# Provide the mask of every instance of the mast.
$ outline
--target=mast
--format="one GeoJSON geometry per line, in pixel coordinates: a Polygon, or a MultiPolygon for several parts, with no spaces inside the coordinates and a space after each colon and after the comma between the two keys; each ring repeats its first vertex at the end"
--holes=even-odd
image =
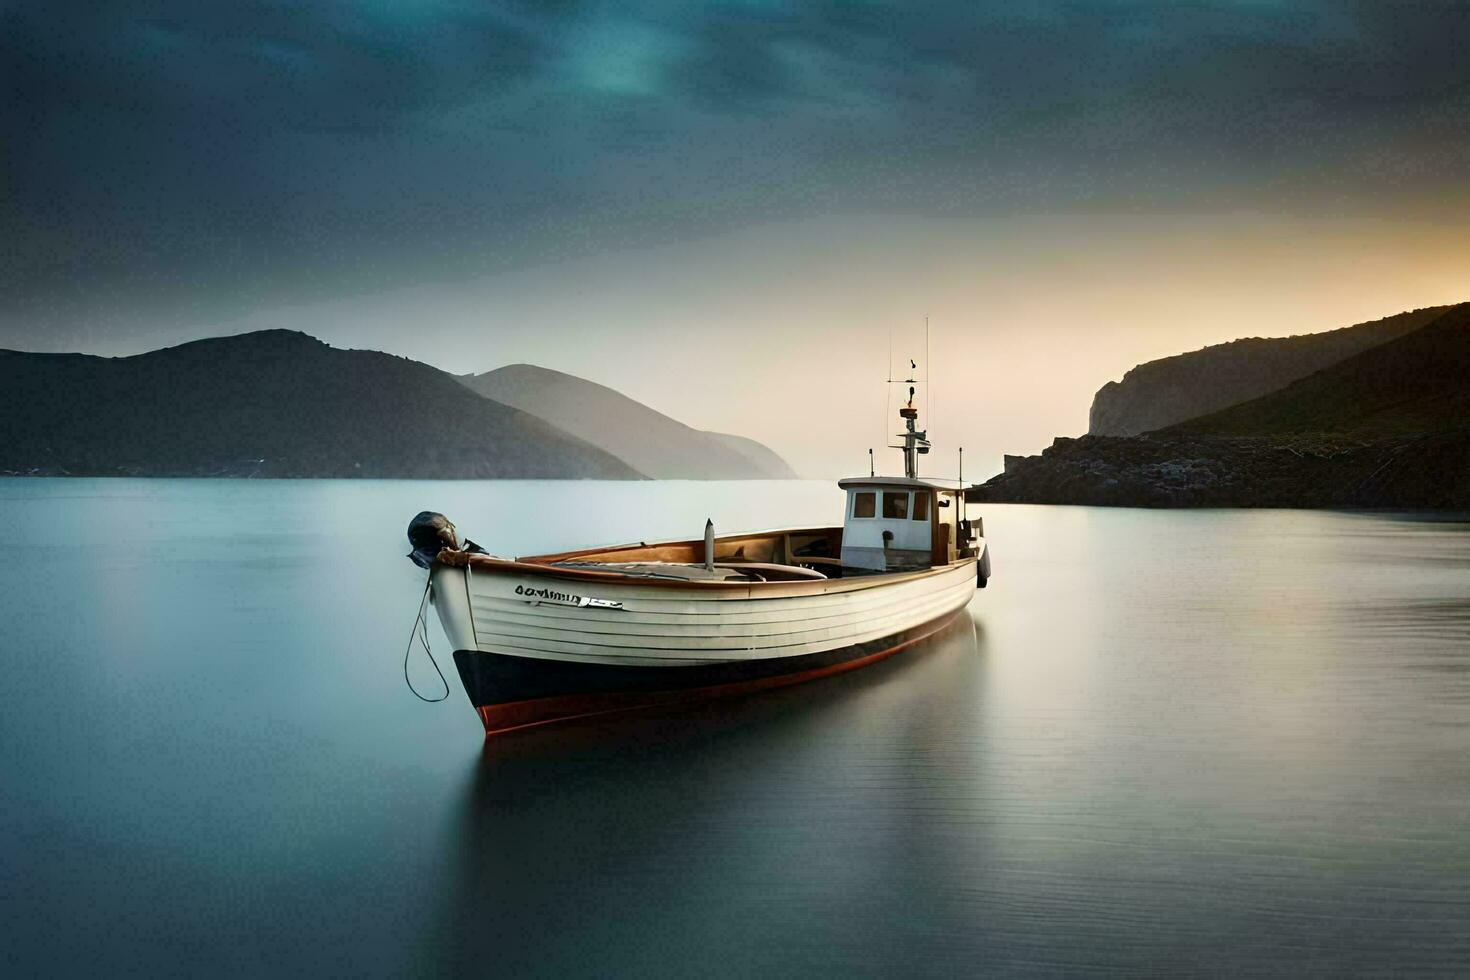
{"type": "Polygon", "coordinates": [[[927,454],[930,447],[926,431],[916,429],[918,409],[913,406],[915,388],[910,386],[908,402],[899,410],[899,415],[904,421],[906,430],[898,434],[903,438],[902,452],[904,456],[905,476],[910,479],[917,479],[917,455],[927,454]]]}
{"type": "MultiPolygon", "coordinates": [[[[893,382],[891,378],[891,355],[890,351],[890,383],[908,384],[908,400],[899,410],[899,416],[904,422],[904,431],[897,434],[903,441],[901,445],[888,447],[903,450],[905,478],[917,479],[917,456],[926,454],[931,450],[926,430],[920,430],[916,427],[919,411],[915,405],[916,385],[923,384],[927,390],[929,367],[925,364],[923,381],[917,378],[918,364],[909,357],[910,369],[908,378],[901,382],[893,382]]],[[[926,361],[928,356],[928,319],[926,315],[925,322],[925,347],[926,361]]]]}

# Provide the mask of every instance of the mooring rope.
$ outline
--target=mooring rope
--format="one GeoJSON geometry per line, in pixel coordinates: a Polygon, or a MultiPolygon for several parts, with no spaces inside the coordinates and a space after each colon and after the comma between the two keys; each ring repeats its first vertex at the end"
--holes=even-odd
{"type": "Polygon", "coordinates": [[[430,703],[436,703],[445,700],[451,693],[450,688],[431,651],[425,621],[425,614],[432,586],[432,571],[430,571],[425,588],[403,660],[403,669],[405,681],[410,691],[421,700],[430,703]],[[432,698],[423,696],[414,686],[408,671],[409,657],[417,639],[434,668],[444,688],[443,695],[432,698]]]}

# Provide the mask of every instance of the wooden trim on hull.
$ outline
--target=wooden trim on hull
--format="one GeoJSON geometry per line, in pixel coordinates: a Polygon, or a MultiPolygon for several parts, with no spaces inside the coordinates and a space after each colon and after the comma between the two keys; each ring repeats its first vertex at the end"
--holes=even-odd
{"type": "MultiPolygon", "coordinates": [[[[752,581],[673,579],[641,576],[614,569],[598,569],[594,563],[584,566],[543,564],[544,558],[533,561],[503,559],[481,554],[445,551],[436,556],[436,565],[446,568],[462,568],[476,576],[531,576],[555,578],[588,586],[599,585],[629,586],[640,591],[685,593],[703,598],[757,598],[783,596],[828,594],[882,588],[898,582],[934,576],[976,559],[968,557],[940,565],[909,570],[855,574],[835,578],[752,581]]],[[[632,560],[609,553],[607,560],[632,560]]]]}
{"type": "Polygon", "coordinates": [[[853,670],[885,658],[936,635],[952,623],[967,606],[969,601],[929,621],[883,638],[824,653],[781,659],[789,664],[770,660],[720,665],[716,668],[684,667],[663,668],[574,665],[598,669],[566,672],[566,664],[469,650],[455,651],[455,662],[466,689],[482,721],[487,736],[596,715],[737,695],[795,684],[853,670]],[[522,685],[540,695],[493,703],[483,703],[497,694],[522,685]],[[669,670],[687,676],[687,686],[671,687],[669,670]],[[765,671],[760,676],[737,677],[742,671],[765,671]],[[546,668],[554,668],[556,673],[538,677],[546,668]],[[582,685],[606,685],[602,690],[582,685]]]}

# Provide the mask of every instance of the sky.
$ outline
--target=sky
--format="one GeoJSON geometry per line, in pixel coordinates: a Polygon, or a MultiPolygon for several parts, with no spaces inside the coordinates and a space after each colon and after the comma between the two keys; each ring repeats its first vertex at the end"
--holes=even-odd
{"type": "Polygon", "coordinates": [[[607,383],[690,424],[758,437],[813,477],[856,471],[885,433],[887,348],[920,354],[929,316],[936,476],[961,443],[975,477],[999,469],[1001,452],[1029,452],[1084,429],[1092,391],[1139,362],[1227,339],[1318,331],[1470,295],[1470,3],[1250,0],[957,3],[472,3],[453,0],[35,3],[0,2],[0,347],[123,355],[192,339],[278,325],[303,330],[338,346],[383,348],[463,373],[526,360],[607,383]]]}

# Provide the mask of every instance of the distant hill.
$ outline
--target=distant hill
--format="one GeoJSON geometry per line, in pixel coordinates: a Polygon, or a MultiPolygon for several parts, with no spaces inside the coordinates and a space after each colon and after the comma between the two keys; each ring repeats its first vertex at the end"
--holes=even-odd
{"type": "Polygon", "coordinates": [[[730,434],[714,432],[705,430],[703,434],[716,442],[738,453],[750,462],[751,466],[766,479],[795,479],[797,475],[782,457],[761,443],[749,438],[730,434]]]}
{"type": "Polygon", "coordinates": [[[514,364],[481,374],[462,376],[459,380],[476,393],[530,413],[588,442],[614,454],[644,474],[658,479],[794,479],[795,473],[777,454],[755,441],[736,436],[693,429],[610,388],[568,374],[528,364],[514,364]]]}
{"type": "Polygon", "coordinates": [[[271,330],[202,341],[125,358],[0,351],[0,473],[56,475],[471,478],[638,478],[641,474],[621,460],[537,418],[468,391],[450,375],[411,360],[373,351],[335,349],[302,333],[271,330]]]}
{"type": "Polygon", "coordinates": [[[1175,429],[1196,435],[1255,436],[1334,435],[1368,440],[1413,435],[1470,425],[1470,307],[1469,303],[1452,307],[1422,328],[1342,361],[1262,397],[1177,425],[1175,429]]]}
{"type": "Polygon", "coordinates": [[[1429,307],[1323,333],[1277,338],[1247,338],[1145,363],[1127,372],[1121,382],[1108,382],[1093,396],[1088,432],[1093,435],[1132,435],[1157,430],[1265,395],[1342,360],[1415,331],[1447,311],[1449,307],[1429,307]]]}
{"type": "Polygon", "coordinates": [[[1440,309],[1439,315],[1412,332],[1349,357],[1267,395],[1176,425],[1130,437],[1088,435],[1077,439],[1059,438],[1039,456],[1006,458],[1006,472],[971,491],[970,498],[979,501],[1150,506],[1369,507],[1419,509],[1470,509],[1470,303],[1440,309]]]}

